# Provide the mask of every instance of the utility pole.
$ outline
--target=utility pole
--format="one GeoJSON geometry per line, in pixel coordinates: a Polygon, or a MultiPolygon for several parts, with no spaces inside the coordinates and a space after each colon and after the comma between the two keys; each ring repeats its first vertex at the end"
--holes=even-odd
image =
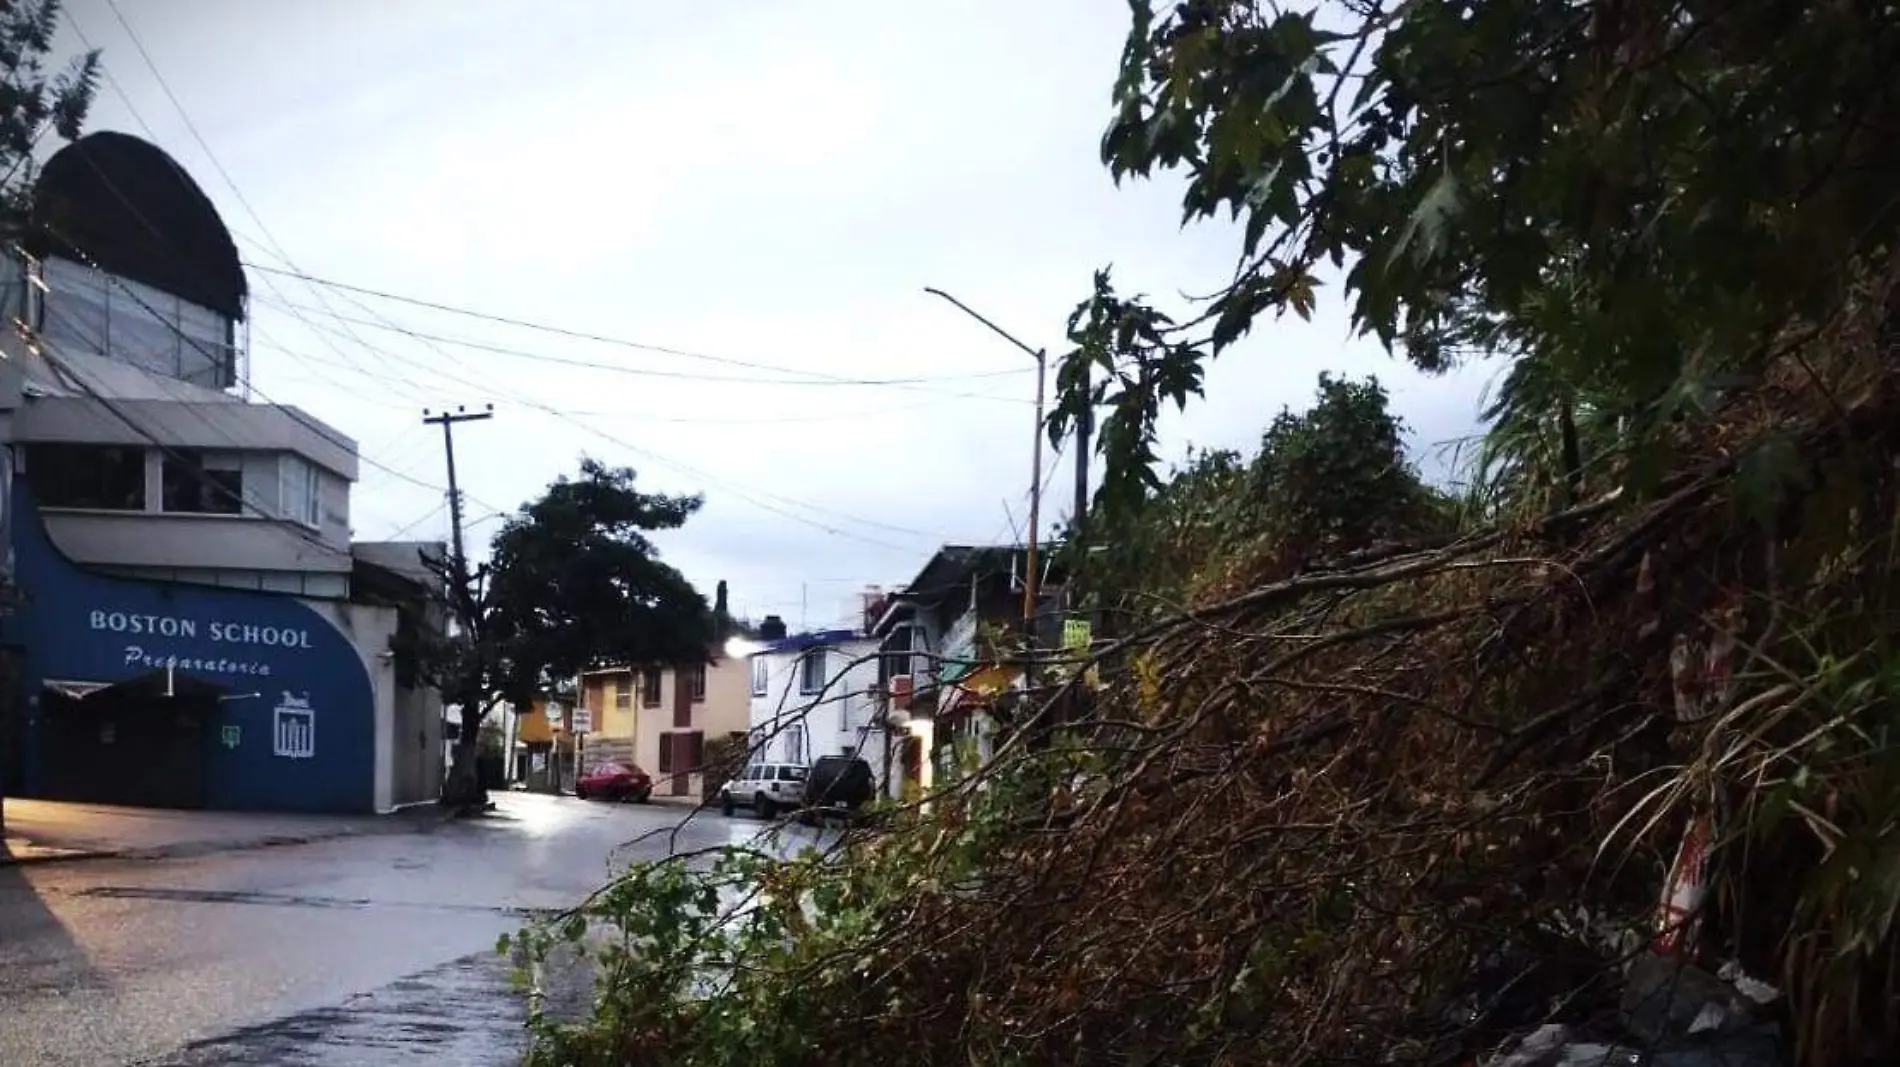
{"type": "MultiPolygon", "coordinates": [[[[448,590],[452,617],[460,633],[467,635],[474,632],[477,595],[470,577],[464,547],[461,501],[453,451],[453,427],[458,423],[490,419],[493,414],[493,404],[478,412],[468,412],[464,406],[432,415],[426,408],[423,413],[423,423],[442,426],[448,484],[447,489],[451,514],[453,589],[448,590]]],[[[463,704],[458,711],[461,719],[456,748],[457,758],[452,760],[449,778],[444,783],[443,800],[466,804],[469,798],[461,796],[464,782],[473,783],[471,796],[480,794],[478,725],[471,717],[478,709],[463,704]],[[466,765],[465,776],[457,774],[455,769],[466,765]]],[[[512,749],[503,753],[505,781],[512,759],[512,749]]]]}
{"type": "Polygon", "coordinates": [[[458,486],[453,445],[453,426],[458,423],[485,420],[493,418],[493,404],[489,404],[480,412],[468,412],[465,407],[458,406],[454,412],[445,411],[433,415],[425,408],[423,421],[427,424],[439,424],[442,428],[445,453],[449,503],[451,514],[452,561],[458,580],[466,585],[468,574],[464,546],[461,499],[458,486]]]}
{"type": "MultiPolygon", "coordinates": [[[[1089,458],[1094,411],[1092,405],[1084,409],[1077,421],[1075,443],[1075,479],[1073,509],[1070,525],[1071,553],[1079,565],[1082,548],[1082,530],[1089,508],[1089,458]]],[[[1090,386],[1088,368],[1085,363],[1083,370],[1082,390],[1086,393],[1090,386]]]]}
{"type": "Polygon", "coordinates": [[[1047,359],[1046,350],[1032,348],[950,294],[934,287],[925,287],[925,292],[944,299],[1036,360],[1037,378],[1035,401],[1035,434],[1032,455],[1032,473],[1027,553],[1027,575],[1025,580],[1022,610],[1023,621],[1031,647],[1031,659],[1024,678],[1033,688],[1035,671],[1036,637],[1036,606],[1039,593],[1040,576],[1038,560],[1039,508],[1042,484],[1041,454],[1043,433],[1047,359]]]}
{"type": "Polygon", "coordinates": [[[1035,429],[1032,450],[1032,472],[1028,524],[1027,566],[1028,572],[1025,582],[1023,605],[1023,620],[1033,645],[1035,641],[1036,607],[1040,589],[1040,574],[1038,562],[1039,518],[1042,472],[1041,457],[1042,453],[1046,371],[1046,352],[1039,350],[1034,354],[1037,364],[1037,376],[1035,400],[1035,429]]]}

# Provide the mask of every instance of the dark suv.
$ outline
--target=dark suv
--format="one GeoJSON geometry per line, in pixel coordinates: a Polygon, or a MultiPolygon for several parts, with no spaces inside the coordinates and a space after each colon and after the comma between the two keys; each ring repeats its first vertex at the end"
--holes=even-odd
{"type": "Polygon", "coordinates": [[[817,820],[829,815],[853,816],[872,801],[876,794],[876,783],[870,764],[857,756],[827,755],[818,758],[811,766],[804,785],[803,808],[808,820],[817,820]]]}

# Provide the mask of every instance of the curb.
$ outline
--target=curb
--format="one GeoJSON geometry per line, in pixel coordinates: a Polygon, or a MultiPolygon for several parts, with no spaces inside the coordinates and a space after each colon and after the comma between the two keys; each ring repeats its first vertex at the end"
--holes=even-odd
{"type": "Polygon", "coordinates": [[[8,854],[0,856],[0,869],[11,867],[90,860],[118,858],[125,854],[116,850],[92,849],[68,849],[30,846],[33,851],[20,855],[8,854]]]}
{"type": "Polygon", "coordinates": [[[25,855],[0,855],[0,867],[110,859],[150,861],[193,858],[224,853],[256,851],[272,848],[304,845],[381,833],[432,832],[450,820],[452,816],[427,821],[411,816],[399,825],[388,815],[374,817],[380,825],[298,834],[278,834],[252,838],[217,841],[183,842],[143,849],[82,848],[66,849],[53,846],[32,846],[36,851],[25,855]]]}

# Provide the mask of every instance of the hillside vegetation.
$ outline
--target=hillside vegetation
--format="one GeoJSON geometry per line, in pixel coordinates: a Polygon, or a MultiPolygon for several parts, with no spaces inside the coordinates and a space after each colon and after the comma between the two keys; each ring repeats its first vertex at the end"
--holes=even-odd
{"type": "Polygon", "coordinates": [[[1107,476],[1085,530],[1105,547],[1079,575],[1114,639],[1085,662],[1054,665],[1048,702],[1087,692],[1088,717],[1037,746],[1035,722],[939,795],[825,856],[784,862],[738,849],[638,868],[529,949],[600,923],[627,935],[604,959],[597,1014],[580,1025],[543,1024],[534,1062],[584,1064],[1255,1064],[1475,1062],[1536,1023],[1613,1015],[1627,960],[1653,936],[1663,883],[1689,824],[1714,827],[1709,896],[1685,945],[1781,987],[1774,1012],[1801,1067],[1900,1062],[1900,794],[1895,337],[1900,321],[1900,199],[1886,158],[1900,153],[1900,18],[1875,4],[1504,2],[1352,6],[1351,26],[1244,0],[1188,0],[1159,11],[1138,0],[1103,156],[1118,177],[1183,170],[1189,217],[1231,213],[1243,222],[1244,255],[1232,286],[1175,318],[1100,277],[1075,316],[1053,433],[1097,407],[1107,476]],[[1154,418],[1197,394],[1205,364],[1276,313],[1310,314],[1323,279],[1340,277],[1359,326],[1426,370],[1482,356],[1507,367],[1469,490],[1454,499],[1418,480],[1376,383],[1322,379],[1313,408],[1272,421],[1256,454],[1208,453],[1163,472],[1154,451],[1154,418]]]}

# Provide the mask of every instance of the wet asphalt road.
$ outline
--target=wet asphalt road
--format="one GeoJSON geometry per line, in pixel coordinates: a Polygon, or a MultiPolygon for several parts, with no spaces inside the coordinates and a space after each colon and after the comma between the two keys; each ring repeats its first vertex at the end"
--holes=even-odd
{"type": "Polygon", "coordinates": [[[672,836],[625,843],[680,824],[687,812],[677,808],[608,805],[515,793],[501,798],[501,817],[446,824],[427,832],[368,835],[294,846],[166,860],[107,860],[0,868],[0,1063],[12,1067],[206,1067],[230,1064],[496,1066],[516,1062],[525,1040],[521,999],[511,986],[509,964],[493,952],[498,935],[518,929],[532,913],[572,905],[627,861],[753,838],[761,824],[701,811],[672,836]]]}

